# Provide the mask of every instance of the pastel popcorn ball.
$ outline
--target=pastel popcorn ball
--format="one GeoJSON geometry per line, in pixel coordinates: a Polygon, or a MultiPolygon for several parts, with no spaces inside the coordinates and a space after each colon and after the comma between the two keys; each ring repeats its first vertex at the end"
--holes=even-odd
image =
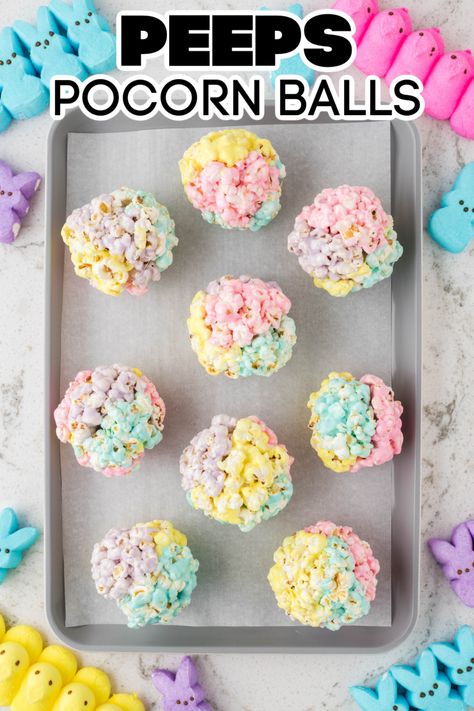
{"type": "Polygon", "coordinates": [[[107,599],[114,600],[119,608],[127,616],[129,628],[138,628],[149,625],[170,623],[185,608],[190,604],[192,593],[197,583],[196,575],[199,565],[187,545],[187,537],[167,521],[156,520],[143,524],[137,524],[129,528],[111,529],[99,543],[95,544],[91,560],[92,577],[98,593],[107,599]]]}
{"type": "Polygon", "coordinates": [[[202,216],[209,224],[216,224],[226,229],[232,229],[256,231],[265,226],[277,215],[280,209],[281,183],[286,174],[285,169],[271,143],[244,129],[226,129],[209,134],[193,144],[185,153],[179,164],[185,193],[194,207],[201,211],[202,216]]]}
{"type": "Polygon", "coordinates": [[[368,543],[360,539],[350,527],[339,526],[327,520],[299,531],[285,539],[274,555],[274,566],[269,570],[268,580],[277,600],[278,605],[293,620],[305,625],[337,630],[343,625],[352,624],[369,613],[371,601],[375,600],[378,574],[380,566],[368,543]]]}
{"type": "Polygon", "coordinates": [[[218,415],[212,419],[211,426],[197,434],[183,453],[180,460],[183,487],[186,492],[187,499],[193,508],[204,511],[205,515],[222,523],[237,525],[242,532],[250,531],[258,524],[277,515],[290,501],[293,491],[290,470],[293,460],[284,445],[279,444],[275,433],[256,417],[252,416],[237,420],[226,415],[218,415]]]}
{"type": "Polygon", "coordinates": [[[320,390],[311,394],[308,404],[311,414],[309,426],[312,431],[311,444],[326,467],[336,472],[356,472],[363,468],[386,463],[401,452],[403,441],[401,416],[404,410],[400,402],[394,399],[394,392],[379,377],[372,375],[365,375],[358,381],[349,373],[332,372],[321,384],[320,390]]]}
{"type": "Polygon", "coordinates": [[[175,233],[175,224],[165,206],[156,201],[152,194],[124,187],[109,194],[100,195],[84,206],[73,211],[67,219],[61,233],[65,243],[69,248],[76,275],[88,280],[92,286],[106,294],[115,296],[121,294],[124,290],[133,295],[143,295],[151,282],[158,281],[161,275],[173,262],[172,250],[179,243],[175,233]]]}
{"type": "Polygon", "coordinates": [[[165,405],[153,383],[140,370],[120,365],[113,365],[79,372],[74,381],[70,383],[63,400],[54,412],[57,435],[61,442],[71,444],[79,464],[93,469],[108,477],[127,475],[139,465],[146,449],[151,449],[162,441],[165,412],[165,405]]]}
{"type": "Polygon", "coordinates": [[[393,227],[393,218],[385,212],[379,199],[369,188],[344,185],[334,189],[325,189],[315,197],[313,204],[304,207],[301,213],[297,216],[293,230],[288,238],[288,250],[296,255],[303,270],[313,277],[315,286],[323,289],[333,296],[341,297],[364,288],[369,288],[382,280],[391,276],[395,262],[402,256],[403,251],[393,227]]]}
{"type": "Polygon", "coordinates": [[[253,375],[270,376],[284,366],[291,357],[296,338],[295,322],[287,315],[291,306],[290,300],[285,296],[276,282],[265,282],[257,278],[224,276],[196,294],[191,304],[188,325],[192,348],[196,353],[201,364],[210,375],[223,374],[234,379],[253,375]]]}

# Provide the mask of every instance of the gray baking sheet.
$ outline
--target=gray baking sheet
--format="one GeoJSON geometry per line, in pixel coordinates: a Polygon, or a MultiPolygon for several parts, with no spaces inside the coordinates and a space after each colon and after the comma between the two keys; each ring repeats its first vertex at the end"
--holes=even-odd
{"type": "Polygon", "coordinates": [[[204,222],[183,194],[177,162],[187,147],[205,133],[202,128],[187,127],[124,133],[70,134],[68,141],[68,213],[98,194],[124,186],[152,191],[170,210],[180,242],[174,252],[174,263],[143,297],[106,297],[75,276],[66,250],[63,295],[61,385],[62,393],[78,370],[116,362],[142,369],[155,383],[167,406],[163,442],[146,455],[139,470],[123,479],[108,479],[77,464],[70,446],[61,445],[66,626],[121,623],[125,618],[113,604],[97,595],[90,574],[91,547],[112,527],[123,527],[155,518],[168,519],[188,536],[188,543],[201,564],[191,604],[174,624],[206,626],[275,626],[292,624],[278,607],[266,579],[273,553],[286,535],[323,518],[351,526],[370,543],[381,564],[378,593],[369,615],[359,624],[386,626],[391,625],[391,545],[392,465],[386,465],[351,475],[338,475],[324,468],[309,444],[307,398],[331,370],[349,370],[357,377],[370,371],[391,382],[392,337],[390,280],[344,299],[336,299],[313,287],[311,278],[300,269],[296,257],[288,253],[286,243],[296,215],[323,188],[347,183],[370,186],[390,210],[390,124],[384,122],[355,124],[275,125],[252,128],[272,141],[287,169],[280,215],[260,233],[228,232],[204,222]],[[273,520],[260,524],[249,534],[210,520],[187,504],[180,482],[178,459],[193,435],[209,425],[212,416],[220,412],[237,417],[256,414],[270,426],[295,458],[292,473],[295,492],[287,508],[273,520]],[[185,322],[193,294],[223,274],[247,274],[278,282],[292,301],[291,315],[296,321],[298,340],[291,362],[273,377],[232,381],[222,376],[212,378],[201,368],[190,346],[185,322]]]}

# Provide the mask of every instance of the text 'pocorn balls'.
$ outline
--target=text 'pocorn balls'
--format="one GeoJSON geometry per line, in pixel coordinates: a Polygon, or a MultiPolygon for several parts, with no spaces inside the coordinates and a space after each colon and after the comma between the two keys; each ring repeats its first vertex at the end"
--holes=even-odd
{"type": "Polygon", "coordinates": [[[320,390],[311,394],[308,404],[311,414],[309,426],[312,431],[311,444],[327,468],[337,472],[356,472],[362,468],[386,463],[401,451],[403,440],[401,416],[404,410],[400,402],[394,399],[394,392],[379,377],[372,375],[365,375],[358,381],[349,373],[340,373],[332,372],[321,384],[320,390]]]}
{"type": "Polygon", "coordinates": [[[144,524],[137,524],[129,529],[111,529],[100,543],[94,546],[91,561],[92,576],[98,593],[108,599],[113,599],[128,619],[128,626],[134,628],[169,623],[190,603],[192,593],[197,583],[196,575],[199,565],[187,545],[187,537],[167,521],[155,520],[144,524]]]}
{"type": "Polygon", "coordinates": [[[135,694],[118,693],[111,696],[111,685],[108,676],[100,669],[93,667],[84,667],[77,670],[77,660],[71,651],[58,645],[46,646],[43,650],[43,640],[38,631],[25,625],[16,625],[5,632],[4,619],[0,616],[0,706],[10,706],[13,711],[82,711],[86,706],[89,711],[144,711],[144,705],[135,694]]]}
{"type": "Polygon", "coordinates": [[[183,453],[180,460],[183,487],[187,493],[187,500],[195,509],[202,510],[207,516],[220,522],[237,525],[244,532],[250,531],[259,523],[275,516],[288,504],[293,492],[290,470],[293,460],[283,445],[278,443],[276,435],[257,417],[251,416],[237,420],[226,415],[218,415],[213,418],[210,427],[197,434],[183,453]]]}
{"type": "Polygon", "coordinates": [[[291,306],[290,300],[285,296],[276,282],[265,282],[257,278],[225,276],[218,280],[211,282],[206,289],[198,292],[191,303],[188,327],[192,346],[202,366],[212,375],[224,374],[231,378],[246,377],[253,375],[270,376],[285,365],[291,357],[293,347],[296,342],[296,330],[294,320],[287,315],[291,306]]]}
{"type": "Polygon", "coordinates": [[[343,625],[353,623],[369,613],[371,603],[375,598],[378,574],[381,568],[368,543],[362,540],[348,527],[341,527],[327,520],[288,536],[274,554],[274,565],[269,572],[268,579],[277,600],[278,605],[292,619],[306,625],[337,630],[343,625]]]}
{"type": "Polygon", "coordinates": [[[62,230],[62,236],[71,253],[71,258],[77,275],[88,280],[92,286],[108,295],[120,295],[124,289],[133,295],[140,295],[146,292],[151,281],[159,281],[161,273],[171,265],[173,260],[172,250],[179,243],[175,233],[175,224],[165,206],[156,201],[152,194],[124,187],[109,194],[104,194],[95,198],[88,204],[71,212],[62,230]]]}
{"type": "Polygon", "coordinates": [[[277,215],[280,209],[281,183],[286,174],[284,167],[270,142],[244,129],[225,129],[207,135],[192,145],[185,153],[180,162],[181,177],[187,197],[195,208],[201,211],[203,219],[212,224],[217,224],[226,229],[235,229],[256,231],[265,226],[277,215]]]}
{"type": "Polygon", "coordinates": [[[77,461],[83,466],[89,467],[108,477],[127,475],[138,466],[145,453],[145,449],[151,449],[162,441],[165,412],[165,405],[155,386],[139,369],[118,365],[97,367],[94,371],[81,371],[70,384],[62,401],[54,413],[59,441],[72,444],[77,461]]]}
{"type": "Polygon", "coordinates": [[[288,250],[296,255],[303,270],[313,277],[315,286],[326,290],[330,295],[341,297],[355,291],[370,287],[392,274],[394,264],[402,255],[403,251],[393,227],[393,218],[385,212],[379,199],[369,188],[344,185],[334,189],[326,189],[316,196],[312,204],[304,207],[296,219],[292,233],[288,236],[288,250]]]}

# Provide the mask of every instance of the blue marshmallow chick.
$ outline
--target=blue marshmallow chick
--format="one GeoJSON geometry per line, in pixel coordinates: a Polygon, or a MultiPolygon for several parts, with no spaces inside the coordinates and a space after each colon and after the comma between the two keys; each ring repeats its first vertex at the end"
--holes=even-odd
{"type": "MultiPolygon", "coordinates": [[[[38,76],[30,59],[26,56],[19,39],[11,27],[5,27],[0,33],[0,86],[2,105],[14,119],[28,119],[41,113],[49,106],[49,93],[38,76]]],[[[2,116],[0,110],[0,130],[2,127],[2,116]]]]}
{"type": "Polygon", "coordinates": [[[90,74],[104,73],[113,70],[116,66],[116,42],[115,37],[111,32],[105,18],[97,13],[93,0],[73,0],[72,6],[60,0],[51,0],[49,8],[61,26],[65,28],[69,40],[74,49],[78,54],[79,59],[90,74]]]}
{"type": "Polygon", "coordinates": [[[397,683],[389,671],[379,680],[375,689],[359,686],[351,687],[350,692],[362,711],[409,711],[409,706],[407,700],[401,695],[397,683]]]}
{"type": "Polygon", "coordinates": [[[395,666],[390,670],[396,680],[406,691],[406,695],[411,707],[424,711],[466,711],[466,706],[457,692],[451,687],[451,683],[447,676],[439,670],[435,656],[429,648],[422,652],[417,661],[416,668],[405,665],[395,666]]]}
{"type": "Polygon", "coordinates": [[[466,625],[459,629],[455,636],[453,644],[447,643],[436,643],[431,645],[431,649],[438,660],[444,665],[446,672],[452,683],[458,687],[458,690],[465,704],[469,707],[474,707],[474,634],[470,627],[466,625]]]}
{"type": "Polygon", "coordinates": [[[35,543],[39,536],[39,531],[35,528],[29,527],[19,528],[17,518],[13,509],[7,508],[0,513],[0,585],[5,579],[8,571],[17,567],[22,561],[23,553],[35,543]]]}
{"type": "Polygon", "coordinates": [[[470,162],[460,172],[451,191],[444,194],[441,200],[441,207],[432,214],[429,223],[428,229],[432,239],[445,249],[453,253],[458,253],[463,251],[474,237],[474,162],[470,162]]]}
{"type": "Polygon", "coordinates": [[[44,85],[49,88],[51,79],[56,75],[67,75],[75,77],[80,80],[87,78],[88,73],[84,65],[74,53],[73,48],[68,39],[60,33],[60,28],[52,12],[45,6],[40,6],[37,12],[37,22],[36,26],[21,20],[16,21],[13,26],[14,30],[30,54],[30,60],[39,74],[44,85]]]}

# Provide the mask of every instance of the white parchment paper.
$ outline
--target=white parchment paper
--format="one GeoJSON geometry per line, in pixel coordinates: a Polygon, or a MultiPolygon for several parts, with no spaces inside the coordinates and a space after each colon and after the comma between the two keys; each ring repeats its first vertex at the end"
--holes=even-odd
{"type": "Polygon", "coordinates": [[[352,475],[337,475],[324,468],[310,446],[308,396],[331,370],[350,370],[357,378],[368,371],[391,381],[391,281],[340,300],[316,289],[285,246],[296,215],[323,188],[347,183],[369,185],[390,210],[390,124],[376,123],[260,127],[257,132],[271,140],[287,168],[281,215],[259,233],[228,232],[205,223],[184,197],[177,164],[185,149],[212,127],[171,129],[117,134],[70,134],[68,145],[68,212],[101,193],[126,185],[151,191],[171,210],[180,242],[174,252],[175,262],[144,297],[106,297],[75,276],[66,250],[62,331],[62,391],[79,370],[117,362],[142,369],[155,383],[167,406],[163,443],[145,455],[140,470],[127,478],[110,480],[77,464],[70,446],[61,445],[66,607],[66,625],[125,622],[113,602],[104,600],[94,591],[89,562],[93,545],[112,527],[123,527],[155,518],[168,519],[188,536],[189,545],[201,564],[191,605],[176,621],[182,625],[292,625],[278,608],[266,578],[274,552],[285,536],[322,518],[353,526],[359,535],[370,542],[382,566],[377,598],[363,624],[383,626],[391,624],[390,559],[391,538],[392,470],[391,464],[352,475]],[[180,485],[178,459],[185,445],[220,412],[239,417],[255,414],[268,423],[296,460],[292,469],[295,493],[287,508],[271,521],[263,523],[247,534],[207,519],[188,505],[180,485]],[[194,293],[227,272],[277,280],[293,304],[290,314],[296,321],[298,340],[291,362],[273,377],[231,381],[223,376],[212,378],[201,368],[189,344],[185,319],[194,293]]]}

